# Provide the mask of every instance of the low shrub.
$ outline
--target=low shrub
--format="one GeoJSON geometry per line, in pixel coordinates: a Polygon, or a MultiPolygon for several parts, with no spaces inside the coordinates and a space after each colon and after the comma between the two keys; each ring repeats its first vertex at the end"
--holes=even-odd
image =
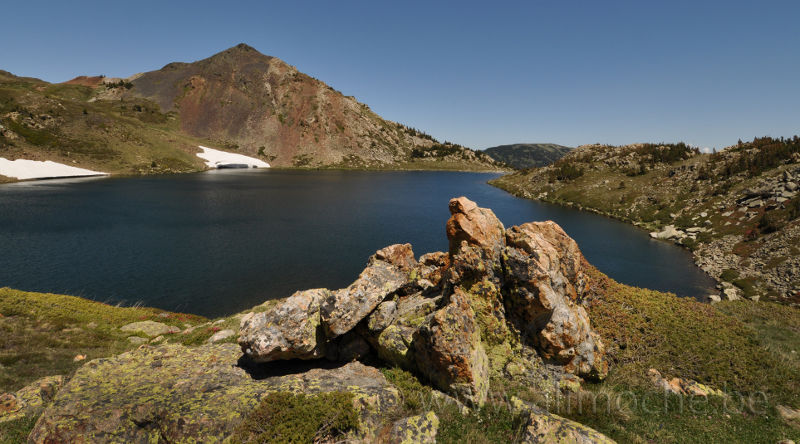
{"type": "Polygon", "coordinates": [[[307,443],[332,440],[358,429],[358,415],[353,405],[353,393],[334,392],[311,395],[277,392],[265,396],[257,408],[237,427],[232,437],[232,442],[241,443],[260,443],[264,442],[277,443],[307,443]]]}

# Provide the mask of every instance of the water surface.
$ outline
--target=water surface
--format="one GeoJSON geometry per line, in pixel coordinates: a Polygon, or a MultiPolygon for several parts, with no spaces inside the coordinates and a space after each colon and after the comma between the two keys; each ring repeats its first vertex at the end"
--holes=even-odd
{"type": "Polygon", "coordinates": [[[588,260],[613,278],[627,284],[674,292],[681,296],[704,297],[714,282],[691,262],[690,254],[668,243],[650,239],[646,232],[603,216],[517,198],[486,184],[493,174],[442,172],[376,172],[253,170],[219,170],[205,173],[152,177],[30,182],[0,185],[0,287],[78,295],[106,302],[135,303],[210,316],[226,315],[299,290],[318,287],[341,288],[353,281],[375,251],[392,243],[412,243],[416,255],[448,249],[445,233],[449,198],[463,195],[494,211],[506,226],[537,220],[555,220],[577,241],[588,260]]]}

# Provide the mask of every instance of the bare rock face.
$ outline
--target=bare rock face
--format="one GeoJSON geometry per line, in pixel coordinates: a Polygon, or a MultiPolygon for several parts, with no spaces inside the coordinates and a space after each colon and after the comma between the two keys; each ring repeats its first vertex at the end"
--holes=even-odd
{"type": "Polygon", "coordinates": [[[409,274],[416,263],[410,244],[396,244],[380,250],[371,258],[367,267],[355,282],[346,288],[332,293],[324,302],[321,308],[321,315],[322,323],[328,336],[334,338],[343,334],[352,329],[363,319],[368,315],[389,295],[408,282],[409,274]]]}
{"type": "Polygon", "coordinates": [[[585,261],[576,243],[555,223],[554,222],[528,223],[509,229],[506,234],[507,247],[506,256],[508,298],[506,302],[521,331],[533,342],[543,357],[564,365],[567,372],[600,379],[607,375],[607,364],[604,360],[604,349],[598,336],[591,329],[587,313],[580,303],[588,280],[582,268],[585,261]]]}
{"type": "Polygon", "coordinates": [[[324,300],[330,296],[330,291],[323,289],[314,289],[297,292],[269,312],[258,313],[242,319],[239,342],[246,355],[257,362],[266,362],[283,359],[314,359],[324,357],[326,352],[326,338],[320,324],[320,307],[324,300]]]}
{"type": "Polygon", "coordinates": [[[489,387],[488,359],[481,343],[480,332],[467,295],[457,288],[455,293],[451,295],[449,304],[434,314],[429,324],[421,327],[414,341],[416,363],[419,370],[438,386],[475,405],[481,405],[485,401],[489,387]]]}

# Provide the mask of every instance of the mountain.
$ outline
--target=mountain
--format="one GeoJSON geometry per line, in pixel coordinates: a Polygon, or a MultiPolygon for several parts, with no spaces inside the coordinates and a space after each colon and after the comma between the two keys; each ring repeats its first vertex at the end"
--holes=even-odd
{"type": "Polygon", "coordinates": [[[579,147],[552,165],[544,168],[519,172],[499,178],[491,183],[519,196],[567,205],[608,215],[638,225],[651,231],[651,237],[672,241],[692,250],[696,263],[719,282],[724,298],[766,299],[792,305],[800,305],[800,146],[800,136],[787,139],[759,138],[732,146],[712,154],[702,153],[684,144],[638,144],[622,146],[590,145],[579,147]]]}
{"type": "Polygon", "coordinates": [[[0,157],[55,161],[109,173],[139,174],[203,170],[205,166],[195,155],[203,145],[260,158],[275,166],[398,169],[500,170],[501,166],[484,153],[446,142],[440,143],[426,133],[381,118],[366,105],[301,72],[277,58],[265,55],[246,45],[241,44],[194,63],[171,63],[158,70],[120,79],[81,76],[57,85],[0,71],[0,157]]]}
{"type": "Polygon", "coordinates": [[[504,163],[517,169],[522,169],[547,166],[566,155],[572,148],[560,145],[548,143],[519,143],[521,144],[501,145],[485,149],[484,152],[497,161],[504,163]]]}

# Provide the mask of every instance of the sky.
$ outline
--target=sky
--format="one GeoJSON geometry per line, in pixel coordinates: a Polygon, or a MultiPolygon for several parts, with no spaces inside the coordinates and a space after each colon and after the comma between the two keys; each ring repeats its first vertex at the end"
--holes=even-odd
{"type": "Polygon", "coordinates": [[[437,138],[480,149],[501,144],[547,141],[575,147],[587,143],[684,142],[704,148],[722,148],[755,137],[800,135],[800,2],[794,1],[488,1],[248,1],[33,1],[4,3],[0,31],[0,69],[53,82],[65,81],[81,74],[123,77],[160,68],[172,61],[197,61],[241,42],[284,61],[369,105],[380,116],[423,130],[437,138]]]}

